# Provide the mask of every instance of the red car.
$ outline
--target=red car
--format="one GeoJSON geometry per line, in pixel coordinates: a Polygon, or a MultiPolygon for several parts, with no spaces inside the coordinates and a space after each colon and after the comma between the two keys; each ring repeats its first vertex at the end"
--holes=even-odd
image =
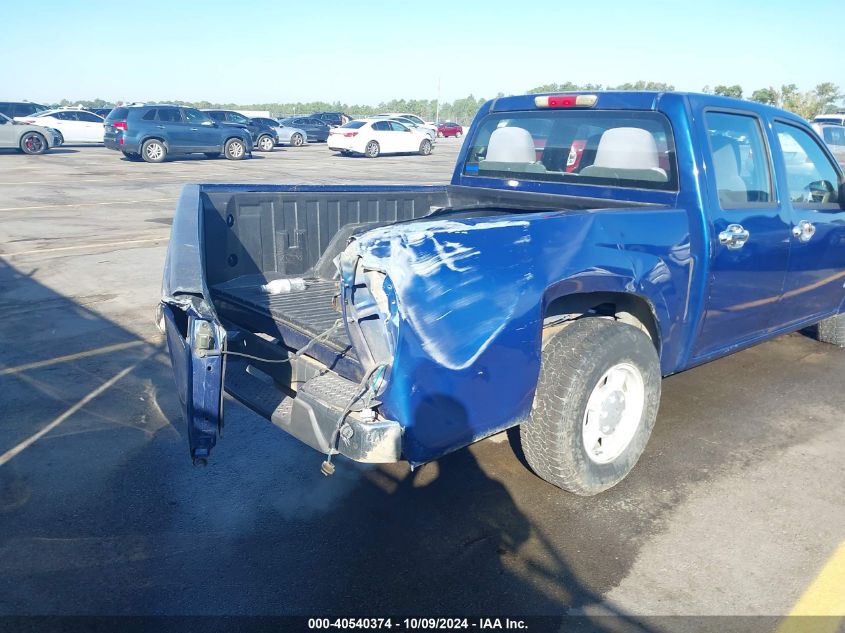
{"type": "Polygon", "coordinates": [[[463,127],[456,123],[447,121],[439,124],[437,128],[437,133],[438,137],[447,137],[451,136],[458,137],[462,136],[463,132],[463,127]]]}

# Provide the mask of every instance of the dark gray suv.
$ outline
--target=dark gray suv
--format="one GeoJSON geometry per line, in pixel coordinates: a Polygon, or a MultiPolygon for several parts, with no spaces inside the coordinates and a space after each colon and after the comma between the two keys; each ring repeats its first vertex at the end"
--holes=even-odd
{"type": "Polygon", "coordinates": [[[194,108],[163,104],[122,106],[113,109],[105,121],[104,143],[107,148],[122,152],[127,159],[160,163],[170,154],[204,153],[208,158],[216,158],[222,155],[231,160],[240,160],[251,154],[253,147],[250,131],[244,128],[219,124],[204,113],[194,108]]]}

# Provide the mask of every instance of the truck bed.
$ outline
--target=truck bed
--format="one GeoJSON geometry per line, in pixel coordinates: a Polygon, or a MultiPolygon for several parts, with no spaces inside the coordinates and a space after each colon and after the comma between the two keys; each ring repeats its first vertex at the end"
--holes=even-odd
{"type": "MultiPolygon", "coordinates": [[[[226,304],[235,304],[244,310],[248,310],[260,317],[270,317],[281,326],[295,330],[311,338],[328,330],[341,316],[333,307],[333,298],[337,291],[337,281],[309,280],[306,290],[285,294],[269,295],[261,291],[257,283],[246,284],[242,286],[225,284],[212,288],[212,296],[217,306],[225,312],[226,304]]],[[[351,346],[345,329],[338,329],[326,341],[339,352],[346,350],[351,346]]]]}

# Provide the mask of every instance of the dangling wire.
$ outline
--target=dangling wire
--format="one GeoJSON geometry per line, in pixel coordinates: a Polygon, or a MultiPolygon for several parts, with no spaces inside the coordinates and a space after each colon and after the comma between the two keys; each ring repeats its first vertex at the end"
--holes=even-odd
{"type": "Polygon", "coordinates": [[[337,420],[336,425],[329,442],[329,452],[326,458],[321,465],[321,472],[327,476],[334,474],[335,468],[331,461],[333,455],[331,451],[336,449],[339,433],[345,419],[350,412],[355,404],[364,394],[369,388],[368,383],[371,377],[379,370],[384,370],[385,365],[378,365],[369,371],[360,382],[357,386],[355,393],[346,406],[337,420]]]}
{"type": "Polygon", "coordinates": [[[338,319],[330,328],[310,340],[301,348],[295,353],[284,359],[270,359],[262,358],[248,354],[226,350],[221,350],[220,354],[225,355],[242,357],[266,363],[280,364],[287,363],[299,358],[315,344],[320,341],[326,339],[343,325],[343,321],[338,319]]]}

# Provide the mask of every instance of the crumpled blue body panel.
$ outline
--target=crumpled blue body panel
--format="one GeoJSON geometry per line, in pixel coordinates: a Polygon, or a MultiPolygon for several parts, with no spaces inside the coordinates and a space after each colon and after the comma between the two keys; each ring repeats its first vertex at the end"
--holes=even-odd
{"type": "Polygon", "coordinates": [[[540,366],[542,327],[546,306],[558,297],[580,292],[607,291],[638,295],[648,302],[660,326],[664,374],[674,372],[680,361],[676,341],[681,340],[692,269],[688,215],[685,210],[652,208],[526,213],[495,218],[435,219],[374,229],[348,246],[344,261],[357,254],[365,268],[387,273],[394,288],[399,314],[397,345],[382,412],[403,425],[405,458],[419,464],[521,421],[529,414],[540,366]]]}

